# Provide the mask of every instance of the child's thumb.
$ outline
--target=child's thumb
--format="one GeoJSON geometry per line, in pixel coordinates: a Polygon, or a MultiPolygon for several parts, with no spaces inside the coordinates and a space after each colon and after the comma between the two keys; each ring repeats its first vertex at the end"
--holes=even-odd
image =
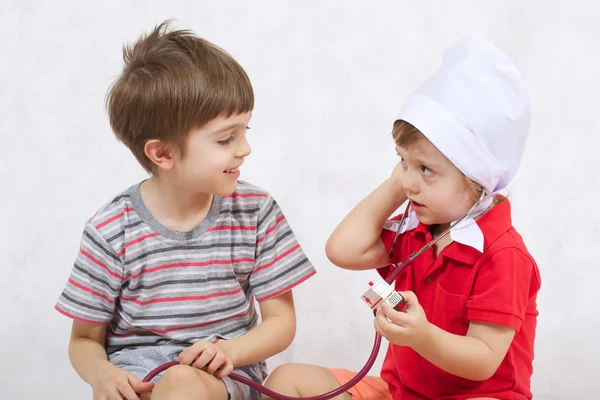
{"type": "Polygon", "coordinates": [[[129,383],[134,390],[138,393],[142,393],[150,391],[154,387],[154,383],[152,382],[143,382],[136,377],[132,375],[129,375],[129,383]]]}

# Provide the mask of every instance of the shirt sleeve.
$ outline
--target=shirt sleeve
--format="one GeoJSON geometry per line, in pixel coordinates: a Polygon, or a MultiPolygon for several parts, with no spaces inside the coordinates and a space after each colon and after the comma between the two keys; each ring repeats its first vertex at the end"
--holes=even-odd
{"type": "Polygon", "coordinates": [[[66,286],[54,308],[61,313],[75,320],[88,323],[105,324],[111,321],[124,279],[123,268],[121,261],[111,246],[89,222],[85,227],[82,235],[80,248],[66,286]]]}
{"type": "Polygon", "coordinates": [[[482,266],[476,279],[472,293],[467,302],[467,319],[471,320],[498,324],[508,326],[519,331],[525,318],[530,295],[530,289],[534,271],[534,264],[528,255],[517,248],[506,248],[496,251],[482,266]]]}
{"type": "Polygon", "coordinates": [[[279,206],[270,195],[259,211],[257,225],[255,265],[250,276],[250,284],[258,301],[264,301],[278,296],[290,290],[316,273],[315,269],[303,251],[279,206]]]}

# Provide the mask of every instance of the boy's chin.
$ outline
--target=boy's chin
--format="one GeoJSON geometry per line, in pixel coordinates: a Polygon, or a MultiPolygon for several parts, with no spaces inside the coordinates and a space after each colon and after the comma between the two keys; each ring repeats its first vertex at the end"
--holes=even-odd
{"type": "Polygon", "coordinates": [[[430,215],[427,214],[429,213],[419,212],[415,212],[414,214],[419,222],[424,224],[426,225],[430,225],[432,221],[432,219],[430,215]]]}
{"type": "Polygon", "coordinates": [[[425,225],[431,226],[436,225],[441,225],[449,223],[450,221],[442,220],[426,214],[416,214],[416,216],[419,222],[425,225]]]}
{"type": "Polygon", "coordinates": [[[430,219],[426,217],[421,217],[417,216],[417,220],[421,223],[425,225],[434,225],[435,223],[430,219]]]}
{"type": "Polygon", "coordinates": [[[235,183],[232,183],[228,185],[224,185],[221,187],[217,188],[217,190],[213,192],[213,196],[214,195],[222,197],[226,197],[231,195],[236,191],[238,182],[236,180],[235,183]]]}

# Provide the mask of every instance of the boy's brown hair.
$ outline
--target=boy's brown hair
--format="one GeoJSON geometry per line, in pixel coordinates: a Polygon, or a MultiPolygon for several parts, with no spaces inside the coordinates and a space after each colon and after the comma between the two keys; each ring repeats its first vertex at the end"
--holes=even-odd
{"type": "MultiPolygon", "coordinates": [[[[427,140],[426,136],[410,123],[403,120],[396,120],[393,126],[392,135],[395,142],[399,147],[406,148],[417,145],[418,147],[418,142],[422,140],[427,140]]],[[[480,197],[483,189],[481,185],[468,178],[463,174],[465,181],[465,188],[469,193],[470,196],[473,201],[477,201],[480,197]]],[[[494,203],[496,204],[500,202],[500,198],[494,198],[494,203]]]]}
{"type": "Polygon", "coordinates": [[[170,20],[159,24],[150,34],[142,36],[132,45],[123,47],[124,67],[122,73],[109,90],[106,101],[110,124],[117,138],[130,149],[144,169],[151,173],[156,173],[156,165],[145,156],[144,148],[147,140],[158,139],[182,156],[185,155],[185,142],[191,130],[200,128],[219,116],[227,117],[252,111],[254,104],[254,94],[249,78],[241,66],[224,50],[186,30],[169,30],[170,20]]]}

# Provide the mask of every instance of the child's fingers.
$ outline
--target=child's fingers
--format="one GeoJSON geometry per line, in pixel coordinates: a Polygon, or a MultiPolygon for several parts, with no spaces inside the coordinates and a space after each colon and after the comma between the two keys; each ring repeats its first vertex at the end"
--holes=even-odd
{"type": "Polygon", "coordinates": [[[378,318],[376,317],[374,321],[374,325],[376,332],[380,334],[382,336],[386,337],[386,335],[383,331],[379,325],[378,318]]]}
{"type": "Polygon", "coordinates": [[[207,373],[212,375],[213,374],[225,363],[225,356],[221,353],[216,353],[216,354],[213,359],[209,362],[205,369],[207,373]]]}
{"type": "Polygon", "coordinates": [[[148,392],[152,390],[154,386],[154,382],[143,382],[136,377],[130,374],[128,374],[128,380],[130,385],[136,393],[144,393],[148,392]]]}
{"type": "Polygon", "coordinates": [[[185,349],[179,354],[178,359],[179,363],[185,365],[191,365],[196,359],[210,343],[210,342],[202,340],[197,342],[193,345],[185,349]]]}
{"type": "Polygon", "coordinates": [[[102,398],[102,400],[122,400],[123,398],[123,397],[119,392],[118,390],[115,390],[115,393],[112,393],[107,397],[102,398]]]}
{"type": "Polygon", "coordinates": [[[411,317],[404,312],[399,312],[394,310],[389,304],[385,303],[380,307],[382,315],[386,318],[390,320],[388,322],[395,324],[399,326],[405,326],[410,323],[411,317]]]}
{"type": "Polygon", "coordinates": [[[129,400],[139,400],[139,398],[136,393],[133,389],[129,384],[120,384],[118,388],[120,395],[121,393],[122,398],[129,400]]]}
{"type": "Polygon", "coordinates": [[[379,329],[381,334],[387,338],[388,337],[393,334],[398,334],[403,332],[402,327],[392,321],[390,321],[386,315],[386,311],[381,307],[380,307],[377,312],[376,318],[375,319],[376,329],[379,329]]]}
{"type": "Polygon", "coordinates": [[[101,395],[98,398],[95,394],[94,396],[94,400],[122,400],[123,396],[119,393],[119,390],[115,387],[113,387],[110,391],[109,393],[105,393],[101,395]]]}
{"type": "Polygon", "coordinates": [[[382,306],[380,307],[379,307],[376,314],[375,321],[378,325],[380,329],[384,329],[384,331],[391,322],[387,318],[385,310],[383,306],[382,306]]]}
{"type": "Polygon", "coordinates": [[[215,376],[216,377],[220,379],[232,373],[234,368],[232,363],[230,361],[226,361],[221,367],[220,369],[216,371],[215,376]]]}
{"type": "Polygon", "coordinates": [[[194,362],[192,365],[196,368],[201,369],[203,368],[215,357],[216,353],[216,349],[215,349],[211,347],[204,349],[202,352],[194,362]]]}
{"type": "Polygon", "coordinates": [[[130,385],[128,379],[128,373],[112,365],[112,376],[104,377],[102,381],[93,386],[93,400],[121,400],[124,398],[130,400],[139,400],[135,392],[130,385]],[[119,370],[117,372],[113,369],[119,370]]]}
{"type": "Polygon", "coordinates": [[[405,309],[408,308],[412,308],[419,305],[417,297],[415,293],[411,291],[405,291],[403,292],[399,292],[400,295],[404,298],[405,304],[405,309]]]}
{"type": "Polygon", "coordinates": [[[202,350],[191,347],[184,349],[179,355],[178,358],[178,362],[183,365],[191,365],[192,363],[196,358],[201,351],[202,350]]]}
{"type": "Polygon", "coordinates": [[[382,322],[381,318],[376,318],[374,322],[374,326],[377,333],[378,333],[389,341],[391,341],[391,338],[393,334],[391,326],[393,325],[386,321],[387,322],[382,322]]]}

